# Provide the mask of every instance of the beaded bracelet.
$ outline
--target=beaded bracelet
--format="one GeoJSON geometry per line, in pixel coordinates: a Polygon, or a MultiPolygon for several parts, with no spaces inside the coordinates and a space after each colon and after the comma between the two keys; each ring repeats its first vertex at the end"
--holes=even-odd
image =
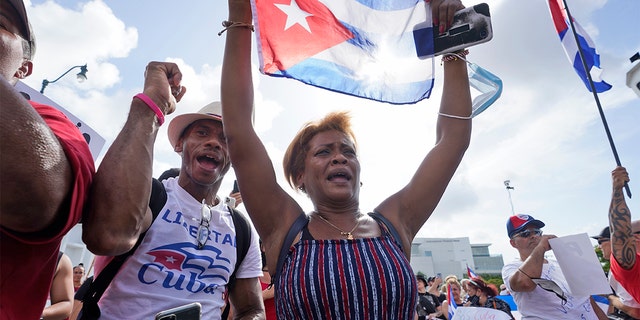
{"type": "Polygon", "coordinates": [[[236,27],[241,27],[246,28],[252,31],[252,32],[255,31],[253,24],[241,22],[229,21],[223,21],[221,25],[225,28],[218,33],[218,36],[220,36],[226,31],[231,28],[236,27]]]}
{"type": "Polygon", "coordinates": [[[164,123],[165,119],[164,114],[154,101],[145,94],[143,93],[139,93],[134,96],[134,98],[137,98],[144,102],[156,115],[157,117],[158,125],[160,126],[164,123]]]}
{"type": "Polygon", "coordinates": [[[465,60],[464,58],[469,54],[469,50],[468,49],[464,49],[456,52],[443,54],[442,58],[441,59],[441,65],[445,62],[459,60],[457,59],[465,60]]]}

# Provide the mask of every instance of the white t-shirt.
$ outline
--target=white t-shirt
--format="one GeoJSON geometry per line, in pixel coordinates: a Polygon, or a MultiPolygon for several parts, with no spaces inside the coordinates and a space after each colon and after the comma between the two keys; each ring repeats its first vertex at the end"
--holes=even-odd
{"type": "Polygon", "coordinates": [[[502,278],[513,298],[523,319],[539,319],[543,320],[556,319],[589,319],[598,320],[597,316],[591,305],[589,296],[573,296],[569,294],[568,285],[562,272],[556,261],[548,258],[548,263],[543,264],[542,273],[540,278],[554,281],[564,292],[568,301],[563,304],[562,300],[555,293],[544,290],[538,286],[532,291],[528,292],[515,292],[510,286],[509,281],[511,277],[524,262],[519,259],[517,259],[505,265],[502,270],[502,278]]]}
{"type": "MultiPolygon", "coordinates": [[[[135,252],[123,265],[100,300],[101,319],[152,319],[160,311],[195,302],[202,303],[202,319],[220,319],[227,283],[234,270],[236,259],[236,236],[231,215],[222,201],[211,209],[210,235],[205,247],[201,250],[197,249],[196,238],[197,231],[200,225],[202,204],[178,185],[177,178],[163,181],[168,197],[165,205],[147,232],[144,240],[135,252]]],[[[247,254],[236,273],[236,278],[252,278],[262,276],[262,265],[258,234],[252,226],[251,243],[247,254]]]]}

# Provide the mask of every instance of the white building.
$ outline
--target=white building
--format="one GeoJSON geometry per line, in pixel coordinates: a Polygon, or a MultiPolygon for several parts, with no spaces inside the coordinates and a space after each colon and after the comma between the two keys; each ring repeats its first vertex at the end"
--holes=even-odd
{"type": "Polygon", "coordinates": [[[459,238],[415,238],[412,244],[411,261],[411,265],[415,273],[421,272],[428,277],[441,273],[443,278],[451,274],[456,275],[459,279],[466,275],[466,267],[468,266],[477,274],[500,274],[502,267],[504,264],[502,255],[490,255],[488,248],[491,244],[470,244],[469,237],[463,237],[459,238]]]}

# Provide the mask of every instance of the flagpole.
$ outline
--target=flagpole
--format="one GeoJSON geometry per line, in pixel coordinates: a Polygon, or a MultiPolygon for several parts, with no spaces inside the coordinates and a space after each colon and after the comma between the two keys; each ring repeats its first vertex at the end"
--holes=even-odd
{"type": "MultiPolygon", "coordinates": [[[[562,0],[565,8],[578,50],[585,72],[588,78],[591,89],[605,130],[611,148],[616,162],[617,166],[621,166],[621,163],[606,119],[594,84],[591,75],[584,57],[584,54],[580,45],[577,33],[575,29],[573,20],[568,7],[566,0],[562,0]]],[[[632,197],[630,189],[627,183],[625,183],[625,189],[628,197],[631,198],[632,197]]]]}

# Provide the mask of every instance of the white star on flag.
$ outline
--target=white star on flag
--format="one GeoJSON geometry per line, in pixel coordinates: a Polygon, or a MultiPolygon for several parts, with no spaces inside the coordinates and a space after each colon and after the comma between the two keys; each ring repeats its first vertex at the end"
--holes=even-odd
{"type": "Polygon", "coordinates": [[[166,256],[166,261],[170,263],[175,263],[176,261],[176,259],[172,256],[166,256]]]}
{"type": "Polygon", "coordinates": [[[293,26],[293,25],[298,24],[304,28],[311,34],[311,31],[306,18],[313,15],[299,8],[299,7],[295,0],[291,0],[290,5],[278,4],[274,4],[275,6],[287,15],[286,24],[284,30],[286,30],[293,26]]]}

